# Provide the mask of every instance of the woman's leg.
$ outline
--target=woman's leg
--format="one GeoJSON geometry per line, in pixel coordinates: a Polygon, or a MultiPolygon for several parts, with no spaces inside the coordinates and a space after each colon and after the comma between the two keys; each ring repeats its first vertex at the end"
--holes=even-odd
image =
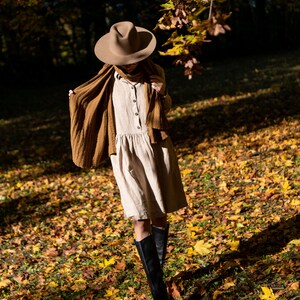
{"type": "Polygon", "coordinates": [[[136,237],[136,241],[140,241],[147,237],[151,234],[151,224],[149,219],[139,220],[134,219],[133,221],[134,229],[136,237]]]}

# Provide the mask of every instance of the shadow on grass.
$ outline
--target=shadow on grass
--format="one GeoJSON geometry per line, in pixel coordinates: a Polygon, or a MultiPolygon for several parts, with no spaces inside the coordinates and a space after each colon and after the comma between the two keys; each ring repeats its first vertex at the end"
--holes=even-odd
{"type": "MultiPolygon", "coordinates": [[[[290,241],[300,238],[300,214],[289,219],[270,225],[268,228],[246,240],[241,241],[239,248],[237,251],[222,255],[220,255],[217,261],[203,268],[196,269],[192,271],[183,271],[172,279],[172,281],[193,281],[192,286],[193,292],[185,298],[190,300],[203,299],[212,299],[215,290],[224,283],[223,279],[235,277],[243,280],[237,281],[234,287],[223,293],[223,298],[221,296],[217,299],[240,299],[235,296],[241,297],[244,294],[251,293],[255,288],[254,283],[257,282],[257,278],[272,277],[272,272],[264,272],[271,266],[268,263],[261,261],[265,256],[280,253],[290,241]],[[246,269],[252,266],[255,270],[248,273],[246,269]],[[253,276],[253,272],[256,274],[253,276]]],[[[299,258],[295,257],[294,260],[296,263],[299,258]]]]}
{"type": "Polygon", "coordinates": [[[21,222],[24,224],[29,223],[39,222],[40,220],[44,220],[58,215],[69,208],[74,205],[74,201],[72,199],[68,200],[60,201],[56,204],[51,201],[51,205],[46,205],[51,199],[49,193],[45,192],[43,193],[31,194],[27,196],[20,197],[16,199],[8,199],[0,204],[0,236],[2,229],[11,228],[7,226],[21,222]]]}

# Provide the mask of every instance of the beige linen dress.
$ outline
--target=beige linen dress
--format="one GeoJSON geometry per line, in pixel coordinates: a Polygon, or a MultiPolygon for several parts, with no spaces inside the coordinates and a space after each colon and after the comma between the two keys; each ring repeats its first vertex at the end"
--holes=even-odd
{"type": "Polygon", "coordinates": [[[132,217],[136,219],[150,219],[162,217],[166,213],[173,212],[187,205],[186,199],[184,193],[176,155],[170,138],[156,144],[151,144],[147,131],[146,122],[146,112],[145,89],[144,84],[135,82],[130,82],[124,79],[117,73],[114,74],[115,79],[112,97],[115,117],[116,133],[116,155],[110,156],[114,173],[120,192],[122,205],[124,209],[125,217],[132,217]]]}

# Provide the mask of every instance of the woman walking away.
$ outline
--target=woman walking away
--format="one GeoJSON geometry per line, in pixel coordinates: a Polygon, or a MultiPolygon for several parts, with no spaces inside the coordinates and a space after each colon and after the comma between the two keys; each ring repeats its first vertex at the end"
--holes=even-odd
{"type": "Polygon", "coordinates": [[[120,193],[125,216],[132,219],[135,233],[135,243],[147,277],[153,298],[157,300],[170,299],[164,282],[162,269],[166,253],[168,233],[167,213],[173,212],[188,205],[184,194],[177,160],[172,143],[168,134],[168,124],[166,115],[171,105],[171,98],[166,89],[164,70],[149,58],[156,46],[156,38],[151,32],[128,21],[124,21],[112,25],[109,32],[100,38],[95,45],[95,53],[98,59],[105,63],[103,67],[95,77],[69,92],[70,101],[71,135],[72,157],[75,164],[82,168],[98,167],[105,159],[110,158],[114,174],[120,193]]]}

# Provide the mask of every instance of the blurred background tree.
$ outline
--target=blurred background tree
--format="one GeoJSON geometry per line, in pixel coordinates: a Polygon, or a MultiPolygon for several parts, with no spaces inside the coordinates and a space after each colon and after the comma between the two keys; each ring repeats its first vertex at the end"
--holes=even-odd
{"type": "MultiPolygon", "coordinates": [[[[195,70],[194,61],[197,71],[201,70],[199,61],[205,59],[217,59],[227,56],[257,53],[294,48],[299,46],[300,26],[299,27],[300,5],[299,0],[213,0],[162,1],[134,0],[123,1],[119,0],[103,1],[97,0],[64,0],[56,1],[34,0],[0,0],[0,73],[2,80],[39,78],[45,78],[53,73],[66,74],[75,68],[89,68],[93,71],[97,70],[100,66],[93,53],[94,44],[101,35],[107,32],[113,23],[123,20],[132,20],[135,24],[155,30],[158,40],[158,50],[167,55],[175,56],[175,62],[185,66],[186,75],[191,75],[195,70]],[[173,43],[176,37],[181,37],[182,49],[175,54],[173,43]],[[194,43],[191,49],[191,39],[194,43]]],[[[170,63],[174,60],[165,57],[157,57],[165,63],[170,63]]]]}

